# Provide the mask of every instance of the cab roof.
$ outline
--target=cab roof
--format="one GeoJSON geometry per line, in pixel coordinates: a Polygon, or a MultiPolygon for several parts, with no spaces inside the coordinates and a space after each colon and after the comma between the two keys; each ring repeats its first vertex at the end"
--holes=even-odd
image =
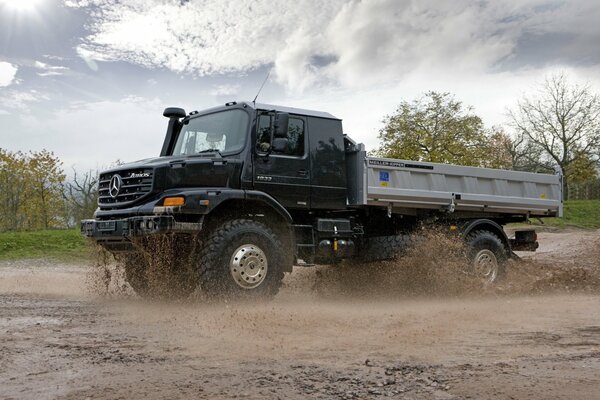
{"type": "Polygon", "coordinates": [[[223,105],[210,108],[198,111],[192,111],[189,115],[190,118],[194,118],[195,116],[202,115],[225,109],[228,107],[247,107],[258,110],[265,110],[269,111],[273,110],[292,114],[337,120],[342,120],[329,113],[320,111],[297,108],[276,105],[261,103],[255,103],[246,101],[242,102],[231,101],[223,105]]]}
{"type": "Polygon", "coordinates": [[[245,102],[250,106],[256,109],[265,110],[274,110],[283,112],[291,114],[295,114],[323,118],[339,120],[340,119],[329,113],[325,112],[305,109],[297,108],[275,105],[260,103],[254,104],[250,102],[245,102]]]}

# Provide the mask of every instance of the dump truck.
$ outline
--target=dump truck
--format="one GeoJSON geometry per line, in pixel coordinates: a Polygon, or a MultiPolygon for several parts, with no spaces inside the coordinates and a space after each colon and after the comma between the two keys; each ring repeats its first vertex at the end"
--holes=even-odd
{"type": "Polygon", "coordinates": [[[272,297],[278,292],[285,273],[291,272],[294,265],[336,264],[343,260],[365,263],[399,257],[411,243],[410,237],[425,224],[446,229],[465,240],[471,271],[485,283],[497,282],[505,274],[507,261],[518,250],[535,251],[538,245],[536,232],[531,229],[518,230],[509,238],[503,227],[508,223],[527,222],[530,218],[561,217],[563,209],[561,175],[533,173],[374,157],[368,156],[365,147],[344,134],[341,120],[328,113],[252,102],[230,102],[214,108],[186,113],[183,109],[172,107],[164,110],[168,125],[160,156],[130,163],[102,172],[99,177],[98,207],[93,218],[81,221],[81,233],[107,250],[139,261],[125,263],[126,273],[132,287],[141,294],[147,286],[143,273],[145,258],[135,255],[160,251],[144,239],[167,235],[176,244],[178,257],[192,261],[194,273],[185,275],[187,291],[196,288],[211,296],[272,297]]]}

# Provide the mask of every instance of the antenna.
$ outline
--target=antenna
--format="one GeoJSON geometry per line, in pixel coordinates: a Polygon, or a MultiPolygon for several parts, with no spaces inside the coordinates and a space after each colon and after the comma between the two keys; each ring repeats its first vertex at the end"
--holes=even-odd
{"type": "Polygon", "coordinates": [[[255,105],[256,99],[257,99],[264,86],[268,79],[270,75],[271,70],[269,70],[269,71],[263,82],[258,91],[253,101],[254,107],[255,105]]]}

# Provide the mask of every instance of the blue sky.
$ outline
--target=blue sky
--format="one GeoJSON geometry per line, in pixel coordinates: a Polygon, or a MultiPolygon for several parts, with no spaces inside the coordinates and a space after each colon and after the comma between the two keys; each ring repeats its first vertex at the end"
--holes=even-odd
{"type": "Polygon", "coordinates": [[[600,4],[592,1],[518,0],[495,1],[305,0],[170,1],[148,0],[0,0],[0,147],[12,150],[53,150],[64,162],[65,169],[102,168],[117,159],[128,161],[153,156],[159,153],[166,124],[161,111],[168,106],[181,106],[189,111],[221,104],[234,99],[252,99],[269,70],[271,75],[259,99],[263,102],[327,111],[343,119],[346,133],[374,149],[382,119],[403,100],[410,100],[429,90],[452,92],[484,119],[487,125],[506,123],[506,110],[547,74],[564,70],[572,80],[600,89],[600,4]]]}

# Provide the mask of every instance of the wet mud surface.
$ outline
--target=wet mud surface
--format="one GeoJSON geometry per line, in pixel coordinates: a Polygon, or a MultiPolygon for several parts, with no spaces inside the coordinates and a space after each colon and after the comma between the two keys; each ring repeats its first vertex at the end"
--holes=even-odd
{"type": "Polygon", "coordinates": [[[100,296],[88,267],[36,261],[23,261],[0,264],[0,398],[15,399],[249,398],[254,399],[354,398],[472,399],[483,398],[600,398],[600,232],[591,231],[541,232],[539,251],[510,264],[506,279],[494,288],[477,286],[468,276],[462,278],[449,255],[410,257],[400,263],[380,263],[367,269],[352,265],[296,269],[274,301],[267,303],[241,303],[209,304],[198,299],[179,302],[152,302],[138,298],[113,276],[112,288],[100,296]]]}

